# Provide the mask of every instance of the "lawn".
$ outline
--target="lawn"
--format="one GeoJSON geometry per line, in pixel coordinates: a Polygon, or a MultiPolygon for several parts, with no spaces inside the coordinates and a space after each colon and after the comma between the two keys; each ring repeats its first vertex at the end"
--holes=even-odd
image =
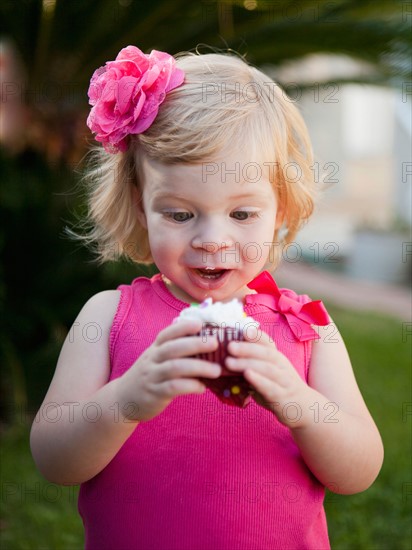
{"type": "MultiPolygon", "coordinates": [[[[412,542],[411,510],[412,498],[411,457],[411,353],[412,335],[406,336],[407,325],[397,320],[375,314],[354,312],[334,307],[328,304],[328,308],[343,335],[350,353],[359,385],[371,412],[379,426],[385,445],[385,463],[375,484],[366,493],[350,496],[327,494],[326,505],[331,543],[334,550],[410,550],[412,542]]],[[[23,418],[13,428],[3,428],[1,458],[1,536],[0,545],[3,550],[75,550],[83,548],[83,534],[81,521],[77,513],[77,488],[56,486],[45,481],[37,472],[31,459],[28,442],[29,429],[23,418]]]]}

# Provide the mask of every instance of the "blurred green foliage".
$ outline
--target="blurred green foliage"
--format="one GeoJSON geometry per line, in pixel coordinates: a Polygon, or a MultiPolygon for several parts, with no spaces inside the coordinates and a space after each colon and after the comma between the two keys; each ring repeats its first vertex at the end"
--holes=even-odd
{"type": "Polygon", "coordinates": [[[60,348],[70,327],[82,306],[92,295],[101,290],[116,287],[123,279],[130,280],[141,272],[137,266],[124,263],[99,267],[93,262],[91,252],[69,239],[64,232],[65,225],[73,226],[76,222],[75,212],[80,206],[77,182],[72,169],[63,163],[51,167],[39,153],[27,149],[18,156],[1,155],[0,160],[3,175],[0,199],[0,238],[2,257],[2,267],[0,285],[3,309],[0,346],[2,353],[3,374],[1,403],[3,419],[12,420],[14,408],[27,407],[34,412],[40,403],[51,379],[60,348]]]}
{"type": "MultiPolygon", "coordinates": [[[[371,70],[365,69],[360,76],[348,76],[346,80],[395,85],[400,87],[411,80],[412,70],[410,62],[412,43],[410,3],[400,0],[336,0],[325,2],[318,0],[200,0],[80,0],[3,0],[0,4],[0,36],[17,50],[15,64],[21,63],[20,74],[5,75],[5,93],[8,97],[25,103],[28,109],[26,139],[33,148],[40,149],[49,156],[58,153],[69,161],[84,150],[91,137],[85,126],[88,82],[94,70],[116,56],[120,49],[133,43],[145,51],[156,49],[174,54],[199,47],[203,52],[209,48],[234,49],[255,65],[270,64],[274,66],[315,53],[343,54],[370,63],[371,70]]],[[[278,82],[282,85],[293,84],[294,88],[301,83],[278,82]]]]}

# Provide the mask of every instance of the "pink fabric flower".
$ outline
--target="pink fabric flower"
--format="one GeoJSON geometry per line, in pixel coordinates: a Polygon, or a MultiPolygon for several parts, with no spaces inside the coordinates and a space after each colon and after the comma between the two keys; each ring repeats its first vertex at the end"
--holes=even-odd
{"type": "Polygon", "coordinates": [[[175,66],[175,59],[167,53],[154,50],[148,55],[144,54],[141,50],[134,46],[128,46],[120,51],[115,60],[106,62],[105,66],[96,70],[92,76],[88,92],[89,102],[92,108],[87,119],[87,124],[91,131],[96,134],[95,139],[103,144],[104,148],[111,153],[128,150],[128,135],[142,133],[152,124],[159,110],[159,106],[164,100],[168,92],[182,84],[184,79],[184,72],[175,66]]]}

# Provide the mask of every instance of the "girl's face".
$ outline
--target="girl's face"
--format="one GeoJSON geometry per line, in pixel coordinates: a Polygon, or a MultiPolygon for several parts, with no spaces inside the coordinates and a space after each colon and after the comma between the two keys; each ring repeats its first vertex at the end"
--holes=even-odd
{"type": "Polygon", "coordinates": [[[275,193],[268,179],[266,167],[255,162],[247,162],[247,155],[231,154],[221,160],[188,165],[165,165],[152,161],[146,162],[143,192],[143,209],[138,212],[140,222],[147,228],[151,252],[155,263],[165,278],[171,293],[184,302],[201,301],[208,297],[221,301],[229,300],[235,297],[241,299],[251,291],[245,286],[264,268],[269,255],[275,229],[280,225],[275,193]]]}

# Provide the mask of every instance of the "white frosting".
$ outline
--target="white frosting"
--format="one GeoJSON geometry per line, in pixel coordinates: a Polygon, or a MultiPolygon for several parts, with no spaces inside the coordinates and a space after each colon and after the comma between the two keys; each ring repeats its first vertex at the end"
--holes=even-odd
{"type": "Polygon", "coordinates": [[[212,298],[208,298],[200,304],[194,304],[181,311],[179,317],[175,320],[188,320],[199,319],[204,323],[212,323],[220,326],[235,327],[243,329],[248,326],[253,325],[257,327],[260,324],[251,317],[247,317],[243,309],[243,305],[238,299],[234,299],[227,303],[217,302],[213,302],[212,298]]]}

